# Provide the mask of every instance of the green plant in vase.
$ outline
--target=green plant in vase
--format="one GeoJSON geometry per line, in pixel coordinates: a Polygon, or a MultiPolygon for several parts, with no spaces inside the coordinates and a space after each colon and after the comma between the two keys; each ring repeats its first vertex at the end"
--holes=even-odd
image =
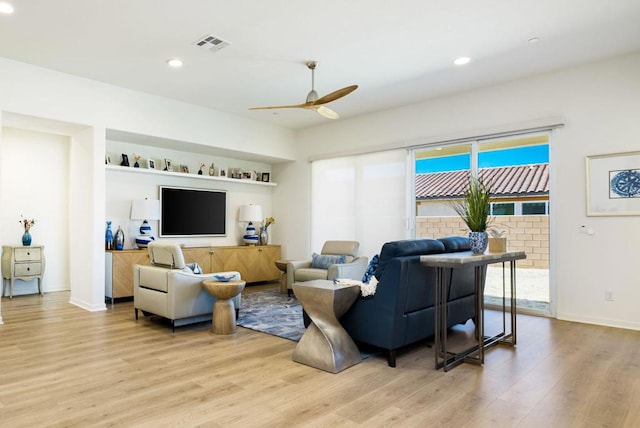
{"type": "Polygon", "coordinates": [[[480,254],[486,251],[488,240],[487,230],[491,224],[490,209],[491,196],[489,187],[484,184],[478,177],[470,177],[468,189],[465,193],[462,201],[452,203],[453,207],[458,214],[470,230],[469,238],[472,252],[475,254],[480,254]]]}

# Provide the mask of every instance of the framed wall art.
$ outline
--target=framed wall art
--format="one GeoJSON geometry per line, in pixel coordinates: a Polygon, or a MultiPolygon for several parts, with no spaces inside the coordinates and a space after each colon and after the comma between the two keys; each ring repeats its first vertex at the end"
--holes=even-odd
{"type": "Polygon", "coordinates": [[[152,159],[148,159],[148,168],[151,169],[156,169],[155,161],[152,159]]]}
{"type": "Polygon", "coordinates": [[[587,156],[586,160],[587,198],[587,216],[619,216],[640,215],[640,152],[627,152],[621,153],[587,156]]]}

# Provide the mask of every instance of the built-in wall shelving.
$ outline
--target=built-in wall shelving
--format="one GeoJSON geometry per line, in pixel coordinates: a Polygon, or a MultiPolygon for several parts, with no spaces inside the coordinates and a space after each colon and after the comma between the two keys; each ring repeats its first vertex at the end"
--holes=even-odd
{"type": "Polygon", "coordinates": [[[200,175],[193,173],[174,172],[154,169],[129,167],[114,165],[105,165],[105,169],[108,171],[116,171],[137,174],[146,174],[177,177],[182,178],[209,180],[236,183],[250,185],[265,186],[269,186],[273,187],[277,186],[277,183],[271,182],[265,182],[247,179],[237,179],[225,177],[204,175],[200,175]]]}

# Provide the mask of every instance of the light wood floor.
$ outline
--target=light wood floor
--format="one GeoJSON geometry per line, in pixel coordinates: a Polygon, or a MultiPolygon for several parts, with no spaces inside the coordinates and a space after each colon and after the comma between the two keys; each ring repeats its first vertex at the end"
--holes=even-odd
{"type": "Polygon", "coordinates": [[[62,292],[1,299],[4,325],[0,326],[0,427],[99,427],[103,426],[188,427],[290,427],[294,426],[335,427],[436,427],[640,427],[640,332],[594,326],[519,315],[518,348],[496,347],[487,353],[484,367],[464,364],[446,373],[434,370],[433,350],[422,344],[398,354],[397,368],[389,368],[384,357],[373,357],[340,373],[330,374],[291,361],[295,342],[242,328],[233,336],[216,336],[209,333],[210,322],[178,328],[174,334],[166,324],[142,319],[135,321],[131,302],[119,303],[103,312],[91,313],[69,304],[69,293],[62,292]]]}

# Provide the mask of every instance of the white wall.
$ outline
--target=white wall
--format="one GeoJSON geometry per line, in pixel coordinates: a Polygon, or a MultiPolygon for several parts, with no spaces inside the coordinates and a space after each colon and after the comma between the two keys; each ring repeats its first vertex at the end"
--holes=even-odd
{"type": "Polygon", "coordinates": [[[281,240],[288,243],[286,257],[295,258],[309,255],[309,237],[302,231],[309,218],[309,158],[345,153],[344,147],[349,147],[349,152],[373,150],[382,147],[399,147],[431,141],[439,141],[523,128],[532,123],[544,123],[547,118],[564,117],[565,126],[555,132],[551,145],[552,184],[551,189],[552,266],[551,279],[556,291],[552,298],[556,305],[558,318],[636,329],[640,329],[640,284],[635,266],[637,257],[633,244],[640,239],[639,217],[586,217],[585,156],[637,150],[640,125],[640,54],[634,54],[592,64],[540,75],[504,84],[427,101],[422,103],[332,123],[300,132],[298,160],[295,164],[278,165],[273,168],[281,183],[274,195],[274,205],[277,215],[286,219],[287,227],[281,240]],[[593,236],[578,234],[578,225],[587,225],[595,231],[593,236]],[[605,302],[605,288],[614,292],[615,302],[605,302]]]}
{"type": "MultiPolygon", "coordinates": [[[[42,286],[44,291],[69,290],[68,226],[69,206],[69,169],[70,141],[69,137],[44,133],[7,128],[3,128],[0,150],[0,239],[3,245],[21,245],[21,237],[25,229],[18,222],[23,214],[25,218],[35,219],[36,223],[30,232],[33,239],[32,245],[45,245],[46,268],[42,286]]],[[[15,281],[14,295],[37,293],[37,280],[27,282],[15,281]]]]}

